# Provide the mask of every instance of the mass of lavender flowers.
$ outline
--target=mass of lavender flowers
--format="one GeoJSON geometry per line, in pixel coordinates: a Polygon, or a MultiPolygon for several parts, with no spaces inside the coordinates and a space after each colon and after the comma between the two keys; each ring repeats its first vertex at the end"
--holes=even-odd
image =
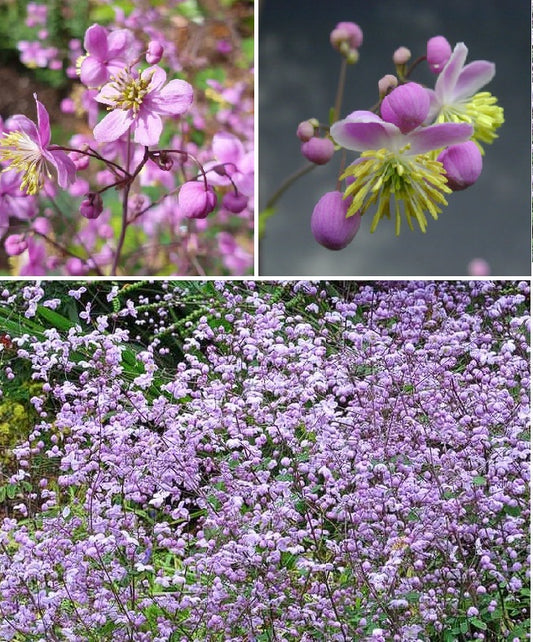
{"type": "Polygon", "coordinates": [[[57,319],[61,307],[47,283],[30,283],[14,294],[4,289],[1,306],[25,328],[2,353],[2,379],[7,382],[26,367],[37,390],[30,401],[39,417],[27,440],[15,447],[16,466],[8,482],[20,489],[0,525],[0,636],[1,640],[154,642],[183,641],[408,641],[524,640],[528,638],[529,587],[529,284],[525,282],[410,282],[213,283],[199,297],[199,283],[159,283],[153,295],[118,284],[104,291],[110,310],[99,312],[85,286],[75,283],[69,293],[80,305],[79,319],[68,328],[31,331],[33,321],[57,319]],[[51,462],[53,472],[40,477],[37,462],[51,462]],[[180,314],[191,299],[196,301],[193,313],[180,314]]]}

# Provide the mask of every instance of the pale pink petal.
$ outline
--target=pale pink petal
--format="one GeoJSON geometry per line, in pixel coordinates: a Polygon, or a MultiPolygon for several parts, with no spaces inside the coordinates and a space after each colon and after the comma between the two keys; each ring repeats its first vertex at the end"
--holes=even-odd
{"type": "Polygon", "coordinates": [[[127,130],[133,121],[133,117],[130,111],[117,109],[110,112],[96,125],[93,131],[94,138],[99,142],[111,142],[119,139],[127,130]]]}
{"type": "Polygon", "coordinates": [[[495,75],[495,67],[494,63],[482,60],[474,61],[465,66],[459,76],[455,89],[454,95],[456,100],[472,96],[482,87],[489,83],[495,75]]]}
{"type": "Polygon", "coordinates": [[[95,57],[102,61],[108,56],[108,37],[106,29],[97,24],[94,24],[86,30],[84,41],[84,48],[90,55],[95,57]]]}
{"type": "MultiPolygon", "coordinates": [[[[229,133],[222,132],[214,135],[212,145],[214,155],[220,163],[230,163],[237,164],[244,154],[244,148],[241,141],[235,136],[229,133]]],[[[230,173],[236,168],[230,167],[228,169],[230,173]]]]}
{"type": "Polygon", "coordinates": [[[37,119],[38,139],[42,147],[47,147],[50,142],[50,127],[49,116],[47,111],[43,104],[37,99],[37,96],[34,92],[34,98],[36,102],[37,112],[37,119]]]}
{"type": "Polygon", "coordinates": [[[466,123],[442,123],[420,128],[404,137],[405,141],[410,143],[409,154],[419,154],[445,147],[450,145],[467,141],[471,136],[473,132],[472,126],[466,123]]]}
{"type": "Polygon", "coordinates": [[[186,112],[192,104],[193,98],[193,87],[187,82],[180,79],[170,81],[159,93],[151,96],[151,103],[157,112],[166,115],[180,115],[186,112]]]}
{"type": "Polygon", "coordinates": [[[99,92],[94,98],[98,102],[109,105],[115,105],[116,101],[120,97],[120,93],[113,85],[113,83],[108,83],[103,86],[99,92]]]}
{"type": "Polygon", "coordinates": [[[457,43],[448,62],[439,76],[435,84],[435,91],[441,102],[452,101],[453,99],[455,87],[468,53],[468,50],[464,43],[457,43]]]}
{"type": "Polygon", "coordinates": [[[156,92],[163,86],[166,81],[166,73],[163,68],[156,65],[149,67],[142,72],[141,77],[142,81],[149,81],[148,92],[156,92]]]}
{"type": "Polygon", "coordinates": [[[140,144],[148,147],[158,144],[161,134],[163,125],[160,116],[147,110],[141,110],[135,124],[135,128],[134,141],[140,144]]]}
{"type": "Polygon", "coordinates": [[[333,139],[341,146],[347,149],[360,152],[373,149],[390,148],[394,145],[395,140],[401,135],[399,130],[395,125],[378,120],[373,119],[368,122],[360,121],[353,121],[348,118],[337,122],[332,125],[330,132],[333,139]]]}

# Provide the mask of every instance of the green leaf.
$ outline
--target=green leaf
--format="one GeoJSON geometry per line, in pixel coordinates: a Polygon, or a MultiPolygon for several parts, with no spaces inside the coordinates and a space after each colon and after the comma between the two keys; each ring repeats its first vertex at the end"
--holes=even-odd
{"type": "Polygon", "coordinates": [[[474,617],[470,619],[470,622],[473,626],[482,630],[486,630],[487,629],[487,625],[481,620],[477,618],[474,617]]]}
{"type": "Polygon", "coordinates": [[[37,311],[38,315],[48,322],[54,327],[59,330],[66,331],[75,326],[75,323],[62,315],[51,309],[43,306],[38,306],[37,311]]]}
{"type": "Polygon", "coordinates": [[[1,486],[0,489],[0,503],[2,503],[5,501],[6,497],[6,486],[1,486]]]}
{"type": "Polygon", "coordinates": [[[486,478],[482,476],[475,476],[472,481],[473,484],[477,486],[482,486],[486,485],[486,478]]]}
{"type": "Polygon", "coordinates": [[[13,484],[9,484],[8,483],[6,493],[7,491],[7,497],[10,499],[14,499],[16,495],[17,490],[17,486],[13,484]]]}

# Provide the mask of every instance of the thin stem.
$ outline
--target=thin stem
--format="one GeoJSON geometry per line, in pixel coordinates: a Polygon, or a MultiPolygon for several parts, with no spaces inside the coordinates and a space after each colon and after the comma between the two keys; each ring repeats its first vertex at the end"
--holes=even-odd
{"type": "Polygon", "coordinates": [[[341,66],[340,70],[336,96],[333,115],[333,122],[336,122],[339,118],[341,110],[346,78],[347,62],[346,58],[342,56],[341,66]]]}
{"type": "Polygon", "coordinates": [[[277,201],[286,190],[297,180],[302,176],[314,169],[316,165],[312,163],[309,163],[288,177],[280,186],[272,196],[267,203],[265,209],[268,209],[274,206],[277,201]]]}
{"type": "Polygon", "coordinates": [[[129,222],[128,219],[128,206],[130,189],[135,179],[146,163],[149,157],[149,148],[145,146],[145,150],[143,158],[135,170],[126,184],[124,189],[122,209],[122,221],[120,234],[111,271],[111,276],[116,276],[118,265],[125,240],[126,233],[129,222]]]}

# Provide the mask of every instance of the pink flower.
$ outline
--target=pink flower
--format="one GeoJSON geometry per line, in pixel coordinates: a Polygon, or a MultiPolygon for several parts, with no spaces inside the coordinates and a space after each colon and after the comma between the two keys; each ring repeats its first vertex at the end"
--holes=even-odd
{"type": "Polygon", "coordinates": [[[301,152],[305,158],[318,165],[322,165],[328,163],[335,151],[334,143],[328,138],[321,138],[314,136],[301,145],[301,152]]]}
{"type": "Polygon", "coordinates": [[[43,104],[37,100],[37,96],[34,93],[37,109],[37,125],[22,114],[14,116],[10,119],[10,133],[5,133],[0,141],[0,160],[10,163],[9,167],[22,173],[22,179],[20,189],[31,195],[36,194],[44,185],[45,179],[51,178],[51,167],[55,168],[59,184],[64,190],[75,181],[76,170],[75,165],[65,152],[50,146],[51,133],[48,113],[43,104]]]}
{"type": "Polygon", "coordinates": [[[111,142],[117,140],[131,127],[134,134],[134,141],[145,146],[157,145],[163,128],[161,116],[179,116],[187,111],[193,101],[193,89],[189,83],[180,79],[171,80],[165,87],[166,73],[161,67],[153,66],[144,70],[140,76],[124,70],[110,82],[103,86],[95,99],[100,102],[109,106],[111,110],[94,129],[94,137],[99,142],[111,142]]]}
{"type": "Polygon", "coordinates": [[[225,132],[220,132],[214,135],[212,145],[214,155],[217,160],[216,164],[210,161],[203,166],[208,172],[208,183],[219,186],[230,185],[228,177],[230,177],[241,193],[249,197],[253,195],[254,189],[254,166],[253,151],[246,151],[241,141],[235,135],[225,132]],[[217,167],[220,169],[213,171],[209,171],[217,167]]]}
{"type": "Polygon", "coordinates": [[[123,70],[127,63],[133,60],[135,53],[132,33],[125,29],[116,30],[108,33],[106,29],[98,24],[94,24],[86,30],[84,41],[84,48],[88,52],[80,67],[80,80],[88,87],[99,87],[109,80],[111,76],[123,70]]]}

